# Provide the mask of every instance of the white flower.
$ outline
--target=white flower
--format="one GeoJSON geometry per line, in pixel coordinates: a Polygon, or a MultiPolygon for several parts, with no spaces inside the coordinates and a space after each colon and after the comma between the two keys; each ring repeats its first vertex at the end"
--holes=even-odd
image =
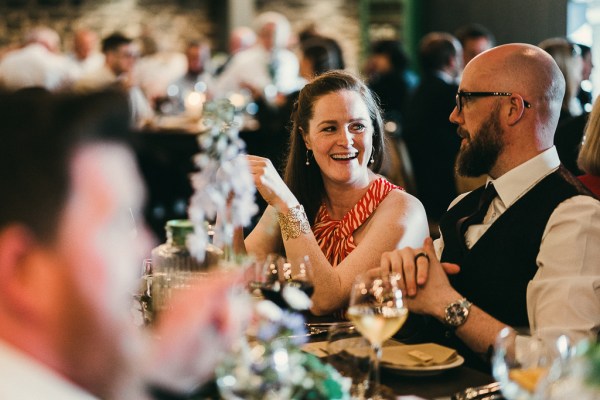
{"type": "Polygon", "coordinates": [[[282,296],[289,306],[297,310],[304,310],[309,309],[312,304],[310,297],[302,291],[296,287],[288,285],[285,285],[282,291],[282,296]]]}
{"type": "Polygon", "coordinates": [[[283,316],[283,311],[277,305],[272,302],[268,300],[261,300],[256,306],[256,311],[258,315],[264,318],[274,322],[280,321],[283,316]]]}

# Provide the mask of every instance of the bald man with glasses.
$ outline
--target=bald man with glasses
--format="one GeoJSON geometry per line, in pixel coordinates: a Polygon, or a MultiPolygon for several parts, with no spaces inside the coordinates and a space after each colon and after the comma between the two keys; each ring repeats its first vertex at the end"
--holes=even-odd
{"type": "Polygon", "coordinates": [[[510,44],[491,49],[476,57],[466,66],[450,119],[457,127],[457,134],[462,140],[456,163],[457,173],[466,176],[489,175],[486,185],[454,200],[440,222],[441,238],[434,243],[427,238],[422,249],[407,248],[383,254],[381,267],[402,273],[406,291],[406,302],[411,311],[431,317],[426,331],[430,340],[458,349],[470,366],[489,371],[489,357],[498,333],[505,327],[526,328],[532,336],[521,336],[518,343],[567,333],[574,339],[597,336],[600,325],[600,202],[561,165],[553,141],[565,88],[564,78],[554,60],[540,48],[524,44],[510,44]]]}

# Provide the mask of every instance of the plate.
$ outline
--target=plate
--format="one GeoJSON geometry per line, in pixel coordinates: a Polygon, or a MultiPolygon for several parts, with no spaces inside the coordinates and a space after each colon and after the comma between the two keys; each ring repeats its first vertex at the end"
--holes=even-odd
{"type": "Polygon", "coordinates": [[[409,376],[427,376],[436,375],[444,372],[451,369],[456,368],[460,366],[464,363],[464,358],[458,354],[457,356],[452,362],[445,364],[441,365],[423,366],[404,366],[391,364],[383,362],[380,364],[382,368],[404,375],[409,376]]]}

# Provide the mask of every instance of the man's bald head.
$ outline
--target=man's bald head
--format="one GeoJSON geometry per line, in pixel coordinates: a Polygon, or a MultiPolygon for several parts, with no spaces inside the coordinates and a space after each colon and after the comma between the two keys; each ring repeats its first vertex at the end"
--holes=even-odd
{"type": "Polygon", "coordinates": [[[530,103],[539,120],[547,131],[553,133],[556,127],[565,90],[565,83],[564,78],[556,63],[551,56],[537,46],[525,44],[508,44],[493,48],[480,54],[471,61],[464,70],[463,79],[463,90],[491,91],[506,91],[520,94],[524,99],[530,103]]]}

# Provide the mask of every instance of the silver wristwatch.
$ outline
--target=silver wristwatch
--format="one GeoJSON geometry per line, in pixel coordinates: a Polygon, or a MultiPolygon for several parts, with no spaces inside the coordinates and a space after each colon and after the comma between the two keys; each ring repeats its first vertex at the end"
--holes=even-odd
{"type": "Polygon", "coordinates": [[[449,326],[453,328],[457,328],[465,323],[469,314],[472,303],[467,300],[466,298],[462,298],[449,304],[445,309],[445,317],[444,322],[449,326]]]}

